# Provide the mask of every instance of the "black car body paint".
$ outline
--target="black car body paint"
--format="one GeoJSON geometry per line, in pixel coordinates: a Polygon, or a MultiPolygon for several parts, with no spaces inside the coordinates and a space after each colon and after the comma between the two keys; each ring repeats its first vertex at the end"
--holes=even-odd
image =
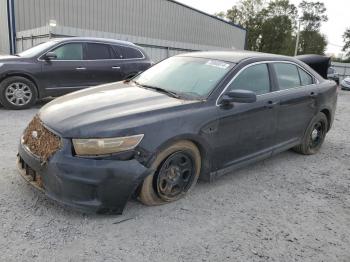
{"type": "Polygon", "coordinates": [[[45,191],[48,196],[69,205],[99,212],[109,211],[121,213],[128,199],[145,177],[155,171],[150,169],[152,162],[160,151],[178,140],[191,140],[200,150],[203,164],[200,178],[204,180],[212,180],[235,169],[291,148],[299,144],[307,127],[318,112],[324,112],[329,120],[329,129],[333,121],[337,98],[337,89],[333,82],[325,80],[305,64],[293,58],[281,56],[246,52],[209,52],[183,55],[223,61],[234,64],[233,68],[217,85],[206,100],[179,99],[151,90],[141,88],[132,82],[119,82],[96,87],[76,92],[59,98],[44,106],[38,114],[45,125],[63,139],[65,145],[42,167],[21,143],[19,147],[19,156],[34,170],[42,174],[45,186],[45,191]],[[269,69],[271,89],[269,93],[257,96],[257,101],[253,103],[234,103],[228,106],[221,106],[220,100],[231,80],[247,67],[260,63],[266,63],[269,69]],[[85,157],[76,156],[72,144],[73,138],[105,138],[129,136],[144,133],[144,138],[134,150],[107,156],[85,157]],[[292,63],[313,75],[314,84],[280,91],[274,68],[274,62],[292,63]]]}

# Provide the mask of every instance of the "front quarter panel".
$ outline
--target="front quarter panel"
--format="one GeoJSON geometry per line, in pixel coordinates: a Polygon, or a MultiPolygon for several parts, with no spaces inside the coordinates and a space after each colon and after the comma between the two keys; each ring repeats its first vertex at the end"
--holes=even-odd
{"type": "Polygon", "coordinates": [[[144,161],[145,166],[150,167],[158,153],[177,141],[184,140],[189,140],[195,143],[201,152],[203,158],[205,158],[207,162],[204,168],[209,170],[211,165],[210,161],[212,150],[215,146],[213,143],[214,139],[212,139],[216,134],[218,117],[216,108],[212,103],[204,102],[196,103],[187,105],[180,110],[171,110],[167,113],[162,115],[160,120],[154,123],[141,127],[138,132],[145,134],[144,138],[138,147],[139,150],[146,152],[147,156],[144,161]]]}

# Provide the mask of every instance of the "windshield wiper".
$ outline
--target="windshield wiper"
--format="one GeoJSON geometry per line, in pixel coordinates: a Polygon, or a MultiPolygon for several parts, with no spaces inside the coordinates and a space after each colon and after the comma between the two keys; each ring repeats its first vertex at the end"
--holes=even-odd
{"type": "Polygon", "coordinates": [[[151,89],[159,92],[164,93],[172,97],[176,98],[180,98],[180,95],[175,92],[171,91],[161,88],[153,86],[148,85],[144,85],[137,82],[138,81],[133,81],[135,84],[139,86],[147,89],[151,89]]]}

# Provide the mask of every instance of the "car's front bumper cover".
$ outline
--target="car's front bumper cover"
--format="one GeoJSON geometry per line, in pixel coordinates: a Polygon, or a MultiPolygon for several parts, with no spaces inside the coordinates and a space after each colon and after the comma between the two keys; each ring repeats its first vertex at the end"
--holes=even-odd
{"type": "Polygon", "coordinates": [[[63,148],[55,153],[47,163],[43,163],[24,146],[20,142],[18,156],[18,167],[23,177],[46,194],[50,198],[66,205],[86,211],[91,211],[99,213],[112,213],[121,214],[128,200],[137,187],[151,171],[134,159],[125,161],[98,159],[86,159],[73,156],[69,150],[69,142],[65,139],[63,148]],[[40,185],[32,181],[31,176],[33,174],[28,174],[28,170],[40,177],[40,185]]]}

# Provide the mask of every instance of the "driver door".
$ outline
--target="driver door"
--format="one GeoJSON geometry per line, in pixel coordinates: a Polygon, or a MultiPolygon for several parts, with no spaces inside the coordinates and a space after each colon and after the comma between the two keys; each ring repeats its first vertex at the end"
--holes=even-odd
{"type": "Polygon", "coordinates": [[[252,103],[233,103],[231,107],[219,106],[218,108],[219,120],[217,146],[217,163],[218,169],[226,168],[232,165],[256,159],[258,157],[265,157],[270,154],[274,143],[274,138],[276,130],[278,101],[275,97],[275,93],[271,93],[272,87],[271,75],[268,64],[262,63],[258,63],[247,67],[238,73],[233,79],[227,88],[225,93],[235,89],[251,90],[257,94],[257,101],[252,103]]]}
{"type": "Polygon", "coordinates": [[[41,77],[40,77],[45,84],[46,91],[58,95],[84,88],[89,87],[89,79],[87,76],[87,67],[83,57],[84,43],[74,42],[61,45],[49,52],[56,54],[57,58],[49,60],[42,61],[42,68],[41,77]]]}

